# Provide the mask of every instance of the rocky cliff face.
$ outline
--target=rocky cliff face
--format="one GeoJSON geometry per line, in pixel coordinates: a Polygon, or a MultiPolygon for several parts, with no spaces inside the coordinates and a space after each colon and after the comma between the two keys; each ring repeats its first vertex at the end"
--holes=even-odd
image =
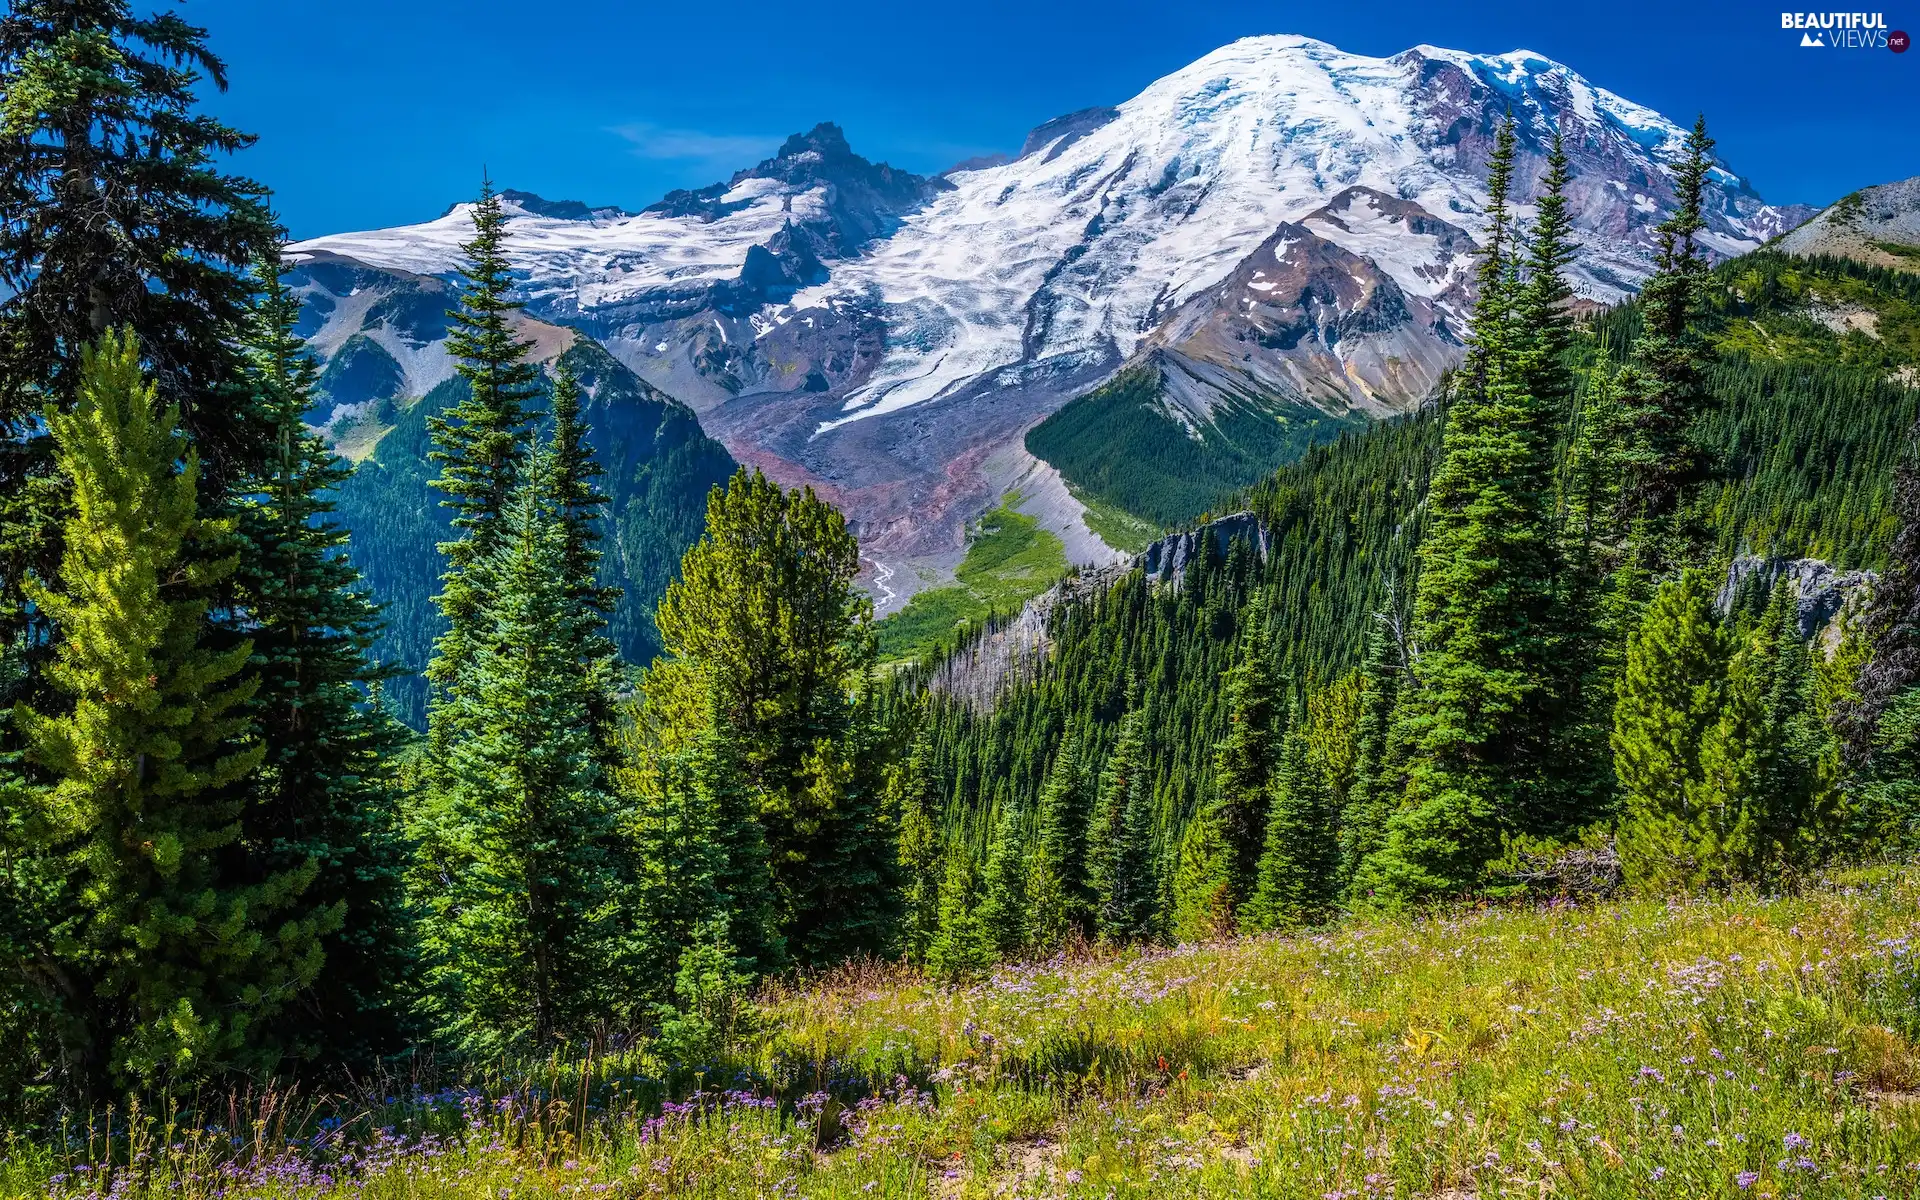
{"type": "Polygon", "coordinates": [[[1830,254],[1876,265],[1909,270],[1920,270],[1920,176],[1903,181],[1870,187],[1847,196],[1780,240],[1780,248],[1790,253],[1805,255],[1830,254]]]}

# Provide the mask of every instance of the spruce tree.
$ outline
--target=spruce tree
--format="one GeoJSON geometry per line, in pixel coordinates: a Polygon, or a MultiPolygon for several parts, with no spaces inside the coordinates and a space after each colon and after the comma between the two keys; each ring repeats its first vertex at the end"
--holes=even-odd
{"type": "Polygon", "coordinates": [[[1215,752],[1215,782],[1218,808],[1207,817],[1218,825],[1217,837],[1228,847],[1224,867],[1229,884],[1228,909],[1244,901],[1251,891],[1265,826],[1273,769],[1279,745],[1277,685],[1271,670],[1270,651],[1262,622],[1257,617],[1248,621],[1240,642],[1237,662],[1225,675],[1223,691],[1230,729],[1215,752]]]}
{"type": "Polygon", "coordinates": [[[1160,890],[1152,844],[1153,794],[1146,749],[1145,710],[1136,707],[1122,719],[1114,748],[1101,779],[1099,799],[1087,840],[1088,877],[1095,896],[1094,924],[1100,938],[1119,945],[1151,934],[1160,890]]]}
{"type": "Polygon", "coordinates": [[[576,656],[603,677],[602,687],[593,700],[592,716],[596,728],[602,730],[603,744],[612,746],[613,692],[617,684],[618,650],[606,632],[608,619],[623,593],[621,588],[599,584],[601,569],[601,528],[609,500],[597,483],[604,473],[589,441],[589,430],[581,412],[582,386],[563,358],[556,366],[552,382],[552,448],[557,502],[565,530],[564,570],[576,606],[583,616],[576,656]]]}
{"type": "Polygon", "coordinates": [[[967,848],[958,837],[949,838],[939,896],[938,929],[928,948],[926,966],[929,974],[942,979],[957,979],[982,972],[994,962],[994,941],[979,917],[975,866],[967,848]]]}
{"type": "Polygon", "coordinates": [[[52,976],[62,979],[70,1055],[87,1087],[106,1082],[182,1082],[227,1067],[272,1068],[280,1056],[261,1025],[316,977],[322,965],[321,936],[338,927],[339,908],[312,911],[300,902],[317,869],[311,859],[249,881],[233,878],[247,778],[261,763],[265,748],[249,737],[246,709],[259,683],[244,671],[252,646],[209,649],[210,591],[235,569],[230,528],[197,516],[198,457],[177,430],[178,410],[158,403],[133,334],[111,333],[86,353],[72,410],[44,414],[58,467],[73,489],[61,564],[52,588],[28,581],[28,596],[63,635],[47,677],[67,703],[57,712],[18,706],[14,714],[33,760],[58,781],[46,795],[43,855],[64,861],[76,880],[76,907],[58,937],[52,976]]]}
{"type": "Polygon", "coordinates": [[[49,578],[57,568],[66,489],[52,468],[52,446],[38,431],[38,413],[71,405],[81,381],[81,349],[115,328],[132,332],[161,401],[175,407],[201,458],[203,495],[215,498],[255,466],[268,441],[227,391],[237,375],[236,338],[246,322],[251,287],[244,272],[278,241],[260,184],[222,170],[219,159],[249,147],[255,139],[196,109],[196,89],[203,84],[225,91],[225,65],[207,48],[206,33],[171,12],[136,18],[127,0],[14,0],[0,19],[0,266],[0,449],[0,595],[8,628],[22,620],[20,589],[29,568],[49,578]]]}
{"type": "Polygon", "coordinates": [[[1254,891],[1245,906],[1243,926],[1253,932],[1297,929],[1326,919],[1338,894],[1339,849],[1334,806],[1323,772],[1310,753],[1305,736],[1297,730],[1290,730],[1284,743],[1254,891]]]}
{"type": "MultiPolygon", "coordinates": [[[[1395,705],[1400,693],[1403,669],[1389,624],[1390,614],[1378,613],[1368,634],[1356,752],[1355,778],[1339,823],[1341,885],[1349,885],[1365,860],[1382,846],[1396,795],[1395,782],[1387,771],[1388,743],[1395,705]]],[[[1263,828],[1263,854],[1266,832],[1263,828]]]]}
{"type": "Polygon", "coordinates": [[[1076,932],[1087,933],[1093,895],[1087,876],[1086,836],[1092,805],[1078,738],[1070,734],[1063,737],[1039,795],[1035,845],[1028,891],[1032,908],[1031,931],[1034,944],[1041,949],[1055,949],[1076,932]]]}
{"type": "MultiPolygon", "coordinates": [[[[505,254],[505,215],[488,182],[473,209],[474,238],[463,244],[465,285],[460,307],[447,313],[453,323],[445,346],[466,389],[459,402],[427,421],[433,444],[429,457],[441,472],[432,484],[446,495],[441,504],[452,511],[453,538],[440,546],[447,564],[437,602],[448,626],[435,642],[435,655],[426,672],[437,693],[429,715],[434,761],[444,761],[448,746],[464,732],[447,724],[460,709],[461,675],[485,632],[483,613],[495,582],[485,578],[483,570],[500,545],[506,507],[515,490],[526,453],[528,435],[526,405],[538,390],[539,370],[527,357],[531,345],[516,339],[509,318],[518,307],[507,297],[513,280],[505,254]]],[[[569,552],[580,552],[577,533],[569,552]]]]}
{"type": "Polygon", "coordinates": [[[1646,387],[1634,399],[1625,485],[1626,498],[1632,517],[1652,525],[1673,517],[1687,488],[1699,479],[1705,462],[1692,437],[1692,425],[1705,400],[1701,344],[1692,328],[1708,266],[1695,238],[1705,227],[1703,208],[1705,182],[1712,167],[1712,146],[1702,116],[1686,139],[1685,158],[1675,173],[1675,209],[1657,228],[1658,240],[1654,272],[1640,291],[1644,328],[1634,347],[1634,355],[1646,373],[1646,387]]]}
{"type": "Polygon", "coordinates": [[[719,845],[720,823],[693,752],[681,752],[659,764],[660,786],[627,818],[633,823],[633,899],[626,958],[617,975],[638,982],[651,1001],[666,1002],[665,990],[684,954],[694,947],[698,930],[708,922],[728,920],[728,902],[716,883],[725,865],[725,850],[719,845]]]}
{"type": "Polygon", "coordinates": [[[1004,805],[991,837],[983,873],[979,919],[986,934],[1001,957],[1010,957],[1025,949],[1029,940],[1029,899],[1026,888],[1028,841],[1024,809],[1016,798],[1004,805]]]}
{"type": "Polygon", "coordinates": [[[268,259],[256,269],[260,296],[244,342],[246,386],[260,426],[272,433],[258,474],[245,479],[235,512],[239,557],[232,583],[238,625],[252,642],[251,667],[260,685],[245,710],[266,751],[240,819],[253,878],[262,882],[313,863],[319,872],[301,900],[310,911],[340,913],[339,925],[323,939],[327,968],[282,1016],[284,1043],[362,1068],[403,1047],[404,985],[411,973],[403,878],[404,864],[391,763],[400,743],[397,724],[369,704],[366,692],[385,676],[366,657],[380,630],[378,612],[346,552],[347,532],[329,520],[333,492],[352,472],[304,423],[318,372],[295,331],[301,303],[284,288],[277,263],[268,259]]]}
{"type": "Polygon", "coordinates": [[[1514,297],[1521,386],[1551,417],[1565,414],[1573,392],[1572,372],[1564,358],[1573,341],[1573,323],[1569,304],[1574,296],[1563,272],[1578,257],[1573,241],[1573,225],[1565,190],[1572,178],[1560,135],[1556,132],[1549,155],[1524,260],[1525,280],[1514,297]]]}
{"type": "Polygon", "coordinates": [[[452,721],[461,732],[422,814],[417,872],[431,1008],[443,1038],[467,1051],[488,1053],[548,1045],[604,1013],[617,940],[607,921],[616,881],[609,855],[613,828],[590,711],[596,681],[575,655],[582,627],[594,618],[578,608],[564,570],[566,535],[552,454],[536,453],[501,518],[490,557],[474,564],[490,581],[462,685],[448,699],[452,721]]]}
{"type": "Polygon", "coordinates": [[[1512,164],[1514,134],[1511,120],[1502,128],[1493,164],[1488,245],[1473,322],[1473,348],[1446,410],[1442,458],[1427,493],[1427,531],[1418,550],[1422,570],[1416,592],[1414,687],[1396,708],[1397,735],[1408,748],[1407,793],[1389,821],[1385,842],[1363,866],[1356,885],[1385,904],[1415,902],[1472,888],[1497,852],[1503,831],[1542,823],[1544,813],[1526,811],[1526,801],[1540,792],[1549,768],[1561,697],[1556,691],[1558,636],[1554,589],[1558,566],[1550,516],[1552,459],[1548,415],[1527,388],[1527,333],[1516,324],[1514,285],[1508,274],[1505,190],[1512,164]]]}
{"type": "Polygon", "coordinates": [[[922,715],[908,758],[898,775],[899,849],[900,876],[904,889],[903,949],[909,962],[922,963],[938,929],[941,870],[941,813],[934,799],[930,717],[922,715]]]}
{"type": "Polygon", "coordinates": [[[759,804],[740,766],[738,741],[718,705],[713,706],[708,730],[694,750],[691,761],[695,788],[707,811],[713,830],[715,859],[713,881],[719,904],[726,914],[728,939],[741,969],[755,976],[777,972],[785,966],[787,957],[781,933],[766,838],[760,821],[759,804]]]}

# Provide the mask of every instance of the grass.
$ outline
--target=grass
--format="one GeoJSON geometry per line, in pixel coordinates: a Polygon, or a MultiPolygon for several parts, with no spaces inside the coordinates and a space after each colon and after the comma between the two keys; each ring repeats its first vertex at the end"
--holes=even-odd
{"type": "Polygon", "coordinates": [[[1164,533],[1162,527],[1071,486],[1068,491],[1085,507],[1084,518],[1086,525],[1110,547],[1127,554],[1139,554],[1164,533]]]}
{"type": "Polygon", "coordinates": [[[956,572],[956,584],[915,594],[900,611],[877,623],[880,655],[884,661],[914,660],[950,640],[956,631],[991,614],[1011,611],[1045,590],[1068,571],[1064,545],[1057,536],[1040,527],[1036,518],[1015,511],[1020,494],[1008,493],[999,507],[983,517],[969,538],[967,552],[956,572]]]}
{"type": "Polygon", "coordinates": [[[1289,1197],[1349,1200],[1490,1197],[1898,1197],[1920,1190],[1920,1108],[1914,1039],[1920,1032],[1920,872],[1902,869],[1848,874],[1798,897],[1631,901],[1588,908],[1492,909],[1417,920],[1352,921],[1315,935],[1075,957],[1004,969],[968,985],[935,985],[902,966],[868,965],[765,993],[760,1027],[718,1071],[728,1082],[662,1108],[638,1051],[506,1092],[462,1089],[358,1114],[333,1129],[233,1116],[215,1134],[149,1133],[135,1167],[106,1168],[99,1141],[74,1131],[61,1152],[12,1144],[0,1165],[0,1192],[10,1196],[344,1200],[587,1197],[1289,1197]]]}

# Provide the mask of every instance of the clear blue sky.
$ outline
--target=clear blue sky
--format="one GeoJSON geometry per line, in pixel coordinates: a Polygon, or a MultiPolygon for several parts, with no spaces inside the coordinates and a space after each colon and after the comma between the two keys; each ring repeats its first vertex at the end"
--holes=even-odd
{"type": "MultiPolygon", "coordinates": [[[[1426,0],[1336,4],[1223,0],[989,0],[688,3],[684,0],[186,0],[177,10],[205,27],[232,70],[231,90],[210,107],[262,139],[240,166],[276,190],[279,211],[297,236],[425,220],[475,192],[483,162],[500,184],[560,198],[642,207],[672,187],[709,184],[764,156],[786,133],[837,120],[858,152],[921,172],[937,171],[973,154],[1015,149],[1028,127],[1069,110],[1126,99],[1154,79],[1241,35],[1301,32],[1357,53],[1384,55],[1424,42],[1489,53],[1524,47],[1565,62],[1594,82],[1684,122],[1704,110],[1727,160],[1771,201],[1823,203],[1862,185],[1920,174],[1920,52],[1801,50],[1772,3],[1604,3],[1561,0],[1475,5],[1426,0]]],[[[1920,33],[1920,0],[1899,0],[1887,23],[1920,33]]]]}

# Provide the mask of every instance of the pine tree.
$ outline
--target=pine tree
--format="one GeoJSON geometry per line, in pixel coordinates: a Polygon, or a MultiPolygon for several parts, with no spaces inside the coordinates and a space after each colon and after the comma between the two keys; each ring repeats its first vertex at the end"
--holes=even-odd
{"type": "Polygon", "coordinates": [[[1218,836],[1229,848],[1224,865],[1229,885],[1228,909],[1242,903],[1251,892],[1263,838],[1273,770],[1279,744],[1277,687],[1270,666],[1270,652],[1262,621],[1250,619],[1241,639],[1238,660],[1222,682],[1230,727],[1226,737],[1215,750],[1216,812],[1209,818],[1218,824],[1218,836]]]}
{"type": "Polygon", "coordinates": [[[607,620],[623,594],[620,588],[599,584],[602,554],[600,528],[609,500],[597,483],[604,473],[588,440],[590,432],[581,414],[582,388],[563,358],[556,366],[552,383],[552,452],[555,462],[555,489],[566,537],[564,569],[577,608],[586,618],[581,625],[581,644],[574,653],[604,679],[602,686],[593,699],[592,716],[604,744],[611,746],[618,650],[607,632],[607,620]]]}
{"type": "Polygon", "coordinates": [[[233,582],[239,627],[252,642],[251,668],[261,682],[246,711],[266,751],[240,819],[254,880],[262,882],[314,862],[319,872],[301,900],[310,913],[332,912],[340,923],[322,941],[328,967],[282,1017],[284,1044],[362,1067],[403,1048],[401,989],[412,972],[402,880],[406,855],[401,843],[391,762],[400,747],[396,722],[369,706],[365,693],[385,676],[366,657],[380,629],[377,610],[345,552],[347,533],[331,521],[332,493],[352,472],[305,425],[317,371],[295,331],[301,303],[285,289],[277,262],[263,259],[255,276],[262,293],[245,340],[247,385],[261,426],[273,432],[260,475],[245,480],[235,514],[240,554],[233,582]]]}
{"type": "Polygon", "coordinates": [[[1630,643],[1618,689],[1612,744],[1624,809],[1618,834],[1619,855],[1630,883],[1655,889],[1729,883],[1753,874],[1759,832],[1755,804],[1761,782],[1766,731],[1764,657],[1753,645],[1737,646],[1713,617],[1709,587],[1702,572],[1690,571],[1660,587],[1630,643]]]}
{"type": "Polygon", "coordinates": [[[1338,894],[1338,843],[1335,811],[1322,769],[1313,759],[1303,734],[1291,729],[1284,742],[1255,889],[1244,910],[1244,926],[1251,931],[1291,930],[1325,920],[1338,894]]]}
{"type": "Polygon", "coordinates": [[[1101,779],[1099,799],[1087,841],[1088,876],[1095,896],[1094,926],[1102,939],[1119,945],[1151,934],[1158,898],[1158,882],[1152,846],[1152,784],[1147,762],[1144,709],[1134,708],[1121,721],[1117,742],[1101,779]]]}
{"type": "Polygon", "coordinates": [[[1420,654],[1413,666],[1415,686],[1396,708],[1397,735],[1408,747],[1407,794],[1389,821],[1385,843],[1363,866],[1356,885],[1386,905],[1413,902],[1472,888],[1496,853],[1504,829],[1532,827],[1544,814],[1526,811],[1526,799],[1541,789],[1550,770],[1559,699],[1555,689],[1558,645],[1554,587],[1558,564],[1550,517],[1552,459],[1548,415],[1527,389],[1526,331],[1516,325],[1514,286],[1504,266],[1507,242],[1505,188],[1511,169],[1514,135],[1511,119],[1502,128],[1493,166],[1488,246],[1473,323],[1473,349],[1447,410],[1442,459],[1429,488],[1413,621],[1420,654]]]}
{"type": "Polygon", "coordinates": [[[1016,955],[1027,946],[1029,939],[1029,900],[1026,889],[1028,839],[1024,811],[1017,799],[1008,802],[1003,808],[990,841],[983,876],[983,890],[979,915],[981,925],[999,954],[1004,957],[1016,955]]]}
{"type": "Polygon", "coordinates": [[[241,833],[242,782],[259,767],[265,748],[248,737],[245,711],[258,682],[244,673],[251,646],[209,650],[209,592],[235,568],[228,527],[197,517],[198,457],[177,431],[178,410],[159,406],[132,334],[111,333],[83,359],[79,393],[70,413],[49,409],[45,416],[59,469],[70,480],[74,501],[55,589],[28,582],[28,596],[64,634],[47,676],[72,707],[60,712],[14,710],[32,759],[58,780],[47,796],[44,854],[64,860],[77,879],[76,909],[60,935],[52,974],[67,981],[69,1052],[87,1086],[103,1083],[109,1069],[123,1081],[186,1080],[227,1066],[272,1067],[280,1055],[256,1027],[316,978],[323,957],[319,938],[339,922],[337,909],[315,913],[298,905],[317,868],[309,861],[250,882],[234,880],[228,865],[241,833]]]}
{"type": "Polygon", "coordinates": [[[1087,878],[1086,835],[1092,807],[1078,739],[1069,734],[1062,739],[1039,795],[1036,840],[1028,891],[1032,908],[1031,931],[1034,944],[1041,949],[1057,948],[1075,932],[1087,932],[1093,892],[1087,878]]]}
{"type": "Polygon", "coordinates": [[[805,964],[881,949],[891,937],[898,850],[884,800],[888,753],[873,703],[871,605],[853,584],[859,569],[858,545],[841,514],[806,491],[785,492],[759,474],[742,471],[709,498],[706,535],[684,557],[680,577],[670,585],[655,615],[667,653],[645,677],[647,736],[668,751],[697,734],[711,694],[721,706],[736,743],[740,772],[759,801],[788,952],[805,964]]]}
{"type": "MultiPolygon", "coordinates": [[[[447,622],[426,673],[438,697],[429,713],[434,762],[444,761],[448,746],[465,732],[447,724],[461,708],[461,676],[484,633],[483,611],[495,582],[484,578],[484,568],[500,546],[506,507],[515,490],[527,452],[527,403],[538,390],[539,369],[527,359],[529,344],[515,339],[509,317],[518,307],[507,298],[513,280],[505,254],[505,215],[489,183],[485,183],[473,211],[474,237],[462,245],[467,283],[458,309],[448,312],[453,324],[445,345],[467,390],[459,402],[427,422],[434,446],[428,457],[441,471],[432,484],[446,495],[441,505],[451,510],[455,537],[440,547],[448,565],[437,602],[447,622]]],[[[571,575],[570,592],[585,586],[571,575]]],[[[568,551],[580,553],[577,532],[568,551]]]]}
{"type": "Polygon", "coordinates": [[[427,974],[431,1010],[446,1040],[469,1051],[487,1053],[547,1045],[604,1012],[617,943],[607,919],[615,884],[608,851],[614,832],[589,713],[595,680],[574,655],[582,625],[593,619],[578,608],[563,570],[566,538],[550,451],[537,452],[510,500],[489,558],[475,564],[491,584],[462,686],[449,697],[452,720],[461,731],[423,815],[417,896],[424,908],[422,937],[432,961],[427,974]]]}
{"type": "Polygon", "coordinates": [[[987,969],[994,962],[994,947],[991,935],[979,918],[974,863],[964,844],[957,838],[951,838],[946,852],[938,910],[938,929],[928,949],[926,966],[929,974],[942,979],[963,978],[987,969]]]}

